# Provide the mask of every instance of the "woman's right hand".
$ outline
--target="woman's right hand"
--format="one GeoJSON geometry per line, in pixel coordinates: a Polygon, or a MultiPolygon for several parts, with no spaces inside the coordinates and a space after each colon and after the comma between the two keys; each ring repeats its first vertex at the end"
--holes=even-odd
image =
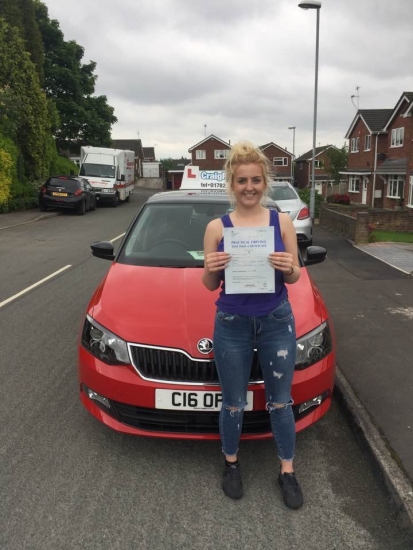
{"type": "Polygon", "coordinates": [[[209,273],[219,272],[224,269],[229,265],[230,259],[230,254],[226,252],[213,252],[206,255],[205,260],[205,266],[209,273]]]}

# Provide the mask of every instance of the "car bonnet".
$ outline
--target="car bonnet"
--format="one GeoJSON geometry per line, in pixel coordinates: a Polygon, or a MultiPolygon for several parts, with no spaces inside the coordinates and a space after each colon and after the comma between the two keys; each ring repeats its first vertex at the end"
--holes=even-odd
{"type": "MultiPolygon", "coordinates": [[[[134,266],[114,263],[105,279],[95,293],[87,311],[99,323],[129,343],[136,343],[184,350],[193,357],[205,358],[209,355],[202,355],[197,348],[199,341],[205,338],[212,339],[214,319],[216,308],[215,304],[219,291],[209,292],[202,283],[202,268],[161,268],[134,266]]],[[[314,329],[326,319],[327,312],[320,294],[308,275],[307,270],[303,268],[300,280],[297,284],[287,286],[295,317],[297,338],[314,329]]]]}

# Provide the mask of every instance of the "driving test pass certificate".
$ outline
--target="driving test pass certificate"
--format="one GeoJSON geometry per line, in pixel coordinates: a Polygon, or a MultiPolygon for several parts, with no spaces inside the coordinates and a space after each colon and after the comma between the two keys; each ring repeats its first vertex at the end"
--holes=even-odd
{"type": "Polygon", "coordinates": [[[227,294],[271,293],[275,291],[275,273],[268,261],[268,255],[274,251],[274,227],[270,226],[263,227],[232,227],[223,229],[224,245],[224,251],[230,254],[231,258],[228,266],[225,270],[225,290],[227,294]]]}

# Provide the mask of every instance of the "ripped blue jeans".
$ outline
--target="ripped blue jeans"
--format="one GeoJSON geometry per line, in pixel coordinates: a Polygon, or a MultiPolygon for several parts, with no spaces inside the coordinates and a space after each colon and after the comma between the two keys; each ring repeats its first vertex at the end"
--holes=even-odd
{"type": "Polygon", "coordinates": [[[265,384],[267,408],[270,415],[271,425],[279,456],[282,460],[293,460],[295,448],[295,422],[292,409],[291,389],[296,357],[296,340],[294,319],[290,303],[286,299],[276,309],[266,316],[254,317],[225,313],[218,310],[215,317],[214,338],[214,354],[223,396],[223,400],[219,421],[221,442],[224,455],[237,455],[241,432],[248,385],[255,348],[257,351],[265,384]]]}

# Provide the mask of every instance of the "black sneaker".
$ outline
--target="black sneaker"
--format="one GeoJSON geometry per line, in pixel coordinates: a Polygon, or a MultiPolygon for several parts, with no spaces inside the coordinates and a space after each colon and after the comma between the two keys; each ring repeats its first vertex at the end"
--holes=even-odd
{"type": "Polygon", "coordinates": [[[282,491],[284,503],[288,508],[293,509],[299,509],[303,504],[303,495],[299,484],[296,478],[295,473],[286,473],[282,474],[280,473],[278,477],[278,481],[282,491]]]}
{"type": "Polygon", "coordinates": [[[241,476],[241,469],[239,465],[233,465],[231,466],[226,464],[224,468],[223,476],[222,481],[222,488],[224,492],[229,498],[234,499],[240,499],[243,495],[243,486],[241,476]]]}

